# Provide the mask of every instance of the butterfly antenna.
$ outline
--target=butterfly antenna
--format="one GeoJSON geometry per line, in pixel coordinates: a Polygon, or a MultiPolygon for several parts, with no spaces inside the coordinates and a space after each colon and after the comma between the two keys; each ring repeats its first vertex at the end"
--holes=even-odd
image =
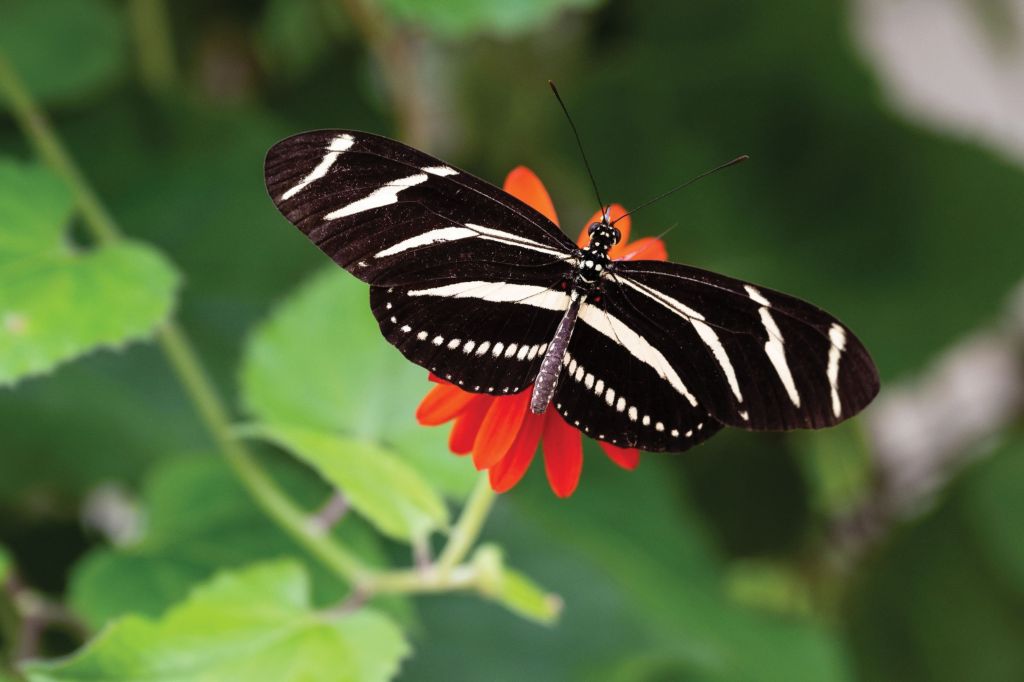
{"type": "Polygon", "coordinates": [[[695,183],[700,180],[723,170],[739,164],[750,159],[749,155],[742,155],[717,167],[703,173],[649,200],[636,207],[619,217],[612,223],[613,225],[624,217],[631,215],[639,210],[648,206],[670,195],[695,183]]]}
{"type": "Polygon", "coordinates": [[[595,178],[585,153],[581,138],[565,104],[560,95],[554,82],[549,79],[548,84],[559,103],[569,123],[573,132],[587,171],[592,183],[593,188],[601,210],[603,215],[603,220],[607,222],[608,211],[600,196],[595,178]]]}

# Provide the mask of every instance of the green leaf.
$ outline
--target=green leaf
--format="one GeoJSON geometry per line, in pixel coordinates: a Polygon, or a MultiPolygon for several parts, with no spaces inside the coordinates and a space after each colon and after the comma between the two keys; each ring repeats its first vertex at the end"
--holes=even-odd
{"type": "Polygon", "coordinates": [[[334,266],[316,276],[289,299],[249,338],[241,376],[243,398],[248,409],[262,421],[342,434],[356,441],[376,444],[396,452],[421,472],[434,486],[453,496],[464,497],[475,483],[476,470],[447,452],[446,429],[428,429],[418,425],[414,417],[417,404],[430,388],[425,371],[406,360],[381,337],[377,323],[369,310],[367,286],[334,266]]]}
{"type": "Polygon", "coordinates": [[[179,280],[172,266],[156,251],[140,244],[125,243],[79,252],[66,241],[65,231],[73,209],[72,195],[59,179],[43,168],[0,160],[0,385],[10,385],[22,378],[51,371],[55,366],[99,347],[119,347],[130,341],[146,337],[171,313],[179,280]]]}
{"type": "Polygon", "coordinates": [[[601,4],[601,0],[522,0],[518,2],[507,2],[503,0],[444,0],[433,2],[423,2],[416,0],[385,0],[382,4],[399,20],[418,26],[424,27],[442,36],[450,38],[467,38],[480,34],[496,34],[507,37],[540,28],[556,19],[561,11],[591,9],[601,4]]]}
{"type": "Polygon", "coordinates": [[[557,622],[564,604],[561,598],[545,591],[528,577],[521,573],[505,566],[503,551],[493,543],[480,546],[474,553],[472,561],[473,566],[480,574],[480,589],[483,594],[524,618],[547,625],[551,625],[557,622]]]}
{"type": "Polygon", "coordinates": [[[25,666],[31,682],[86,680],[188,680],[192,681],[239,680],[285,682],[374,682],[392,679],[410,649],[399,629],[383,615],[367,608],[345,616],[315,612],[310,601],[310,580],[302,566],[288,560],[255,565],[236,572],[223,573],[196,589],[188,598],[155,621],[132,615],[117,621],[76,654],[67,659],[25,666]]]}
{"type": "Polygon", "coordinates": [[[447,528],[449,520],[447,507],[430,485],[411,467],[387,450],[372,443],[349,439],[306,428],[271,424],[255,424],[239,429],[243,435],[264,439],[287,450],[311,466],[331,485],[342,492],[355,510],[364,516],[383,533],[400,540],[426,536],[433,530],[447,528]]]}
{"type": "MultiPolygon", "coordinates": [[[[304,551],[259,510],[220,457],[211,455],[173,458],[155,470],[145,486],[143,512],[148,524],[140,544],[131,547],[94,550],[75,566],[70,583],[70,603],[96,629],[113,618],[130,613],[155,617],[186,596],[190,589],[219,570],[286,555],[305,556],[304,551]]],[[[313,510],[329,494],[326,488],[310,473],[282,465],[274,460],[265,462],[275,478],[300,503],[313,510]]],[[[373,532],[357,519],[348,519],[333,530],[335,536],[371,565],[380,565],[384,559],[373,532]]],[[[346,586],[314,561],[309,562],[316,604],[330,604],[342,598],[346,586]]]]}
{"type": "Polygon", "coordinates": [[[89,95],[111,84],[124,70],[127,54],[125,36],[120,15],[111,3],[98,0],[4,0],[0,9],[0,53],[6,55],[15,70],[36,98],[50,104],[69,101],[89,95]]]}

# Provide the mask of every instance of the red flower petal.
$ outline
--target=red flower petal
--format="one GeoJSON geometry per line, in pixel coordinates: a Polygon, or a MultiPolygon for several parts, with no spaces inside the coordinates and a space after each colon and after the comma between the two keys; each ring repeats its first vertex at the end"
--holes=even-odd
{"type": "Polygon", "coordinates": [[[611,444],[602,441],[598,441],[599,445],[608,457],[616,464],[622,468],[630,471],[635,469],[639,463],[639,450],[635,448],[621,448],[611,444]]]}
{"type": "Polygon", "coordinates": [[[551,199],[545,187],[535,173],[524,166],[517,166],[507,175],[503,187],[504,191],[514,196],[530,206],[545,216],[558,226],[558,219],[551,199]]]}
{"type": "Polygon", "coordinates": [[[417,409],[416,418],[421,425],[430,426],[438,425],[448,421],[459,415],[477,395],[466,392],[450,384],[438,384],[423,399],[417,409]]]}
{"type": "Polygon", "coordinates": [[[455,455],[467,455],[472,451],[478,431],[494,399],[489,396],[478,395],[457,418],[449,436],[449,448],[455,455]]]}
{"type": "Polygon", "coordinates": [[[473,461],[478,470],[490,468],[506,455],[513,444],[527,414],[531,391],[526,390],[514,395],[495,399],[488,410],[475,439],[473,449],[473,461]]]}
{"type": "MultiPolygon", "coordinates": [[[[601,221],[602,215],[600,210],[592,215],[585,225],[577,241],[578,246],[585,247],[589,240],[588,229],[590,224],[601,221]]],[[[628,242],[631,229],[631,218],[625,217],[620,220],[615,226],[621,233],[619,244],[624,244],[628,242]]],[[[611,221],[617,220],[627,212],[622,205],[616,203],[610,205],[609,217],[611,221]]]]}
{"type": "Polygon", "coordinates": [[[491,487],[495,492],[502,493],[508,491],[518,483],[526,472],[534,457],[544,427],[545,415],[539,415],[528,413],[525,418],[514,443],[506,455],[499,462],[489,469],[489,478],[491,487]]]}
{"type": "Polygon", "coordinates": [[[613,260],[653,260],[664,261],[668,259],[667,252],[664,242],[658,237],[645,237],[628,244],[620,242],[609,250],[609,257],[613,260]]]}
{"type": "Polygon", "coordinates": [[[580,432],[571,426],[552,409],[546,417],[542,441],[546,472],[550,487],[558,497],[564,498],[570,496],[576,488],[579,481],[583,463],[582,442],[580,432]]]}

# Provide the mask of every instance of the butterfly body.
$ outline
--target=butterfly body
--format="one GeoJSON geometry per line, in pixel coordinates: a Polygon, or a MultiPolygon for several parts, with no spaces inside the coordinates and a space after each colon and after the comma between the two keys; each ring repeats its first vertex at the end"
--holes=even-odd
{"type": "Polygon", "coordinates": [[[531,407],[537,413],[552,405],[568,422],[593,437],[617,445],[659,451],[684,451],[727,425],[756,431],[830,427],[860,411],[878,393],[878,373],[862,343],[838,320],[810,304],[769,289],[683,265],[653,261],[612,261],[607,254],[620,235],[606,217],[590,226],[590,242],[581,250],[541,213],[486,182],[393,140],[355,131],[329,130],[301,134],[279,142],[268,153],[265,170],[269,194],[283,214],[339,265],[370,284],[370,305],[385,337],[409,359],[468,391],[501,396],[533,388],[531,407]]]}

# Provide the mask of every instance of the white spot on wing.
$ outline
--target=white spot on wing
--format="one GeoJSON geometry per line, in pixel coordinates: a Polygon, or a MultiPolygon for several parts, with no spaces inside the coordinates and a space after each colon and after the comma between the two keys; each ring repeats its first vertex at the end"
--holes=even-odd
{"type": "Polygon", "coordinates": [[[837,419],[841,416],[842,410],[838,387],[840,358],[846,347],[846,331],[841,325],[833,323],[829,330],[830,346],[827,369],[827,375],[830,386],[833,414],[837,419]]]}
{"type": "Polygon", "coordinates": [[[428,175],[424,173],[414,175],[393,180],[372,192],[368,195],[324,216],[324,220],[332,220],[356,214],[364,211],[397,203],[399,192],[427,181],[428,175]]]}
{"type": "Polygon", "coordinates": [[[454,298],[472,298],[493,302],[507,302],[531,306],[554,311],[565,311],[569,305],[568,296],[565,292],[538,286],[500,282],[466,281],[425,289],[408,291],[407,295],[411,297],[422,296],[432,296],[454,298]]]}
{"type": "Polygon", "coordinates": [[[765,351],[784,387],[792,403],[799,409],[801,402],[800,396],[786,359],[783,336],[770,312],[771,303],[756,288],[750,285],[745,285],[745,289],[752,300],[760,304],[759,313],[762,323],[768,336],[768,340],[765,344],[765,351]]]}
{"type": "Polygon", "coordinates": [[[705,317],[700,313],[672,297],[644,284],[625,278],[616,280],[642,293],[690,323],[694,328],[701,340],[708,348],[721,368],[732,391],[738,402],[742,402],[743,398],[735,370],[728,355],[715,330],[705,322],[705,317]]]}
{"type": "Polygon", "coordinates": [[[750,285],[745,285],[745,289],[751,299],[760,305],[768,307],[771,307],[771,303],[763,295],[758,289],[750,285]]]}
{"type": "Polygon", "coordinates": [[[425,167],[420,169],[427,173],[439,176],[449,176],[458,174],[457,170],[444,165],[439,166],[425,167]]]}
{"type": "Polygon", "coordinates": [[[475,232],[469,228],[457,226],[450,226],[431,230],[406,239],[376,253],[374,258],[378,259],[398,254],[411,249],[468,238],[476,236],[475,232]]]}
{"type": "Polygon", "coordinates": [[[651,367],[660,377],[664,379],[693,406],[697,406],[697,400],[689,391],[681,379],[661,352],[627,325],[612,315],[585,302],[581,308],[579,319],[617,344],[635,358],[651,367]]]}
{"type": "Polygon", "coordinates": [[[316,167],[304,178],[297,184],[281,195],[281,201],[289,199],[313,182],[325,176],[333,165],[340,154],[348,150],[356,142],[350,134],[343,134],[332,139],[326,148],[327,152],[316,167]]]}

